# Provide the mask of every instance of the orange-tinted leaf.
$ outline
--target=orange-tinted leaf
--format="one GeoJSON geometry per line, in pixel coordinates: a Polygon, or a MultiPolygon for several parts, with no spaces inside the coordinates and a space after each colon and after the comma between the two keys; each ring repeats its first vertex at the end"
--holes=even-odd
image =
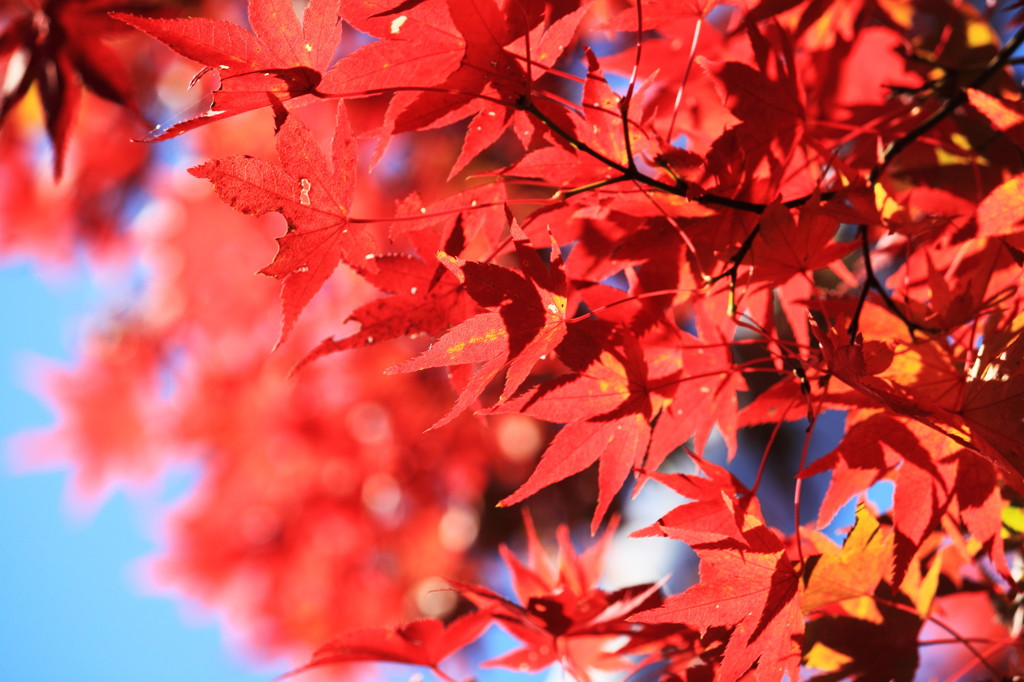
{"type": "Polygon", "coordinates": [[[857,510],[856,522],[839,551],[827,546],[813,568],[800,599],[802,609],[807,612],[827,607],[847,599],[863,596],[872,596],[879,582],[891,575],[893,556],[893,534],[887,529],[882,528],[865,505],[860,505],[857,510]]]}
{"type": "Polygon", "coordinates": [[[1024,174],[1012,178],[996,188],[979,204],[977,212],[978,231],[977,236],[982,237],[1004,237],[1022,233],[1021,225],[1024,214],[1024,174]]]}
{"type": "Polygon", "coordinates": [[[918,638],[923,622],[903,594],[895,594],[883,583],[879,588],[885,601],[879,603],[878,610],[881,615],[881,622],[847,616],[823,617],[808,622],[806,638],[808,649],[815,655],[808,660],[808,665],[827,671],[837,679],[883,679],[910,682],[919,663],[918,638]]]}
{"type": "Polygon", "coordinates": [[[969,103],[987,118],[997,130],[1007,133],[1012,141],[1019,146],[1024,146],[1024,108],[1019,101],[1015,102],[1010,102],[999,99],[980,90],[968,87],[967,91],[969,103]]]}

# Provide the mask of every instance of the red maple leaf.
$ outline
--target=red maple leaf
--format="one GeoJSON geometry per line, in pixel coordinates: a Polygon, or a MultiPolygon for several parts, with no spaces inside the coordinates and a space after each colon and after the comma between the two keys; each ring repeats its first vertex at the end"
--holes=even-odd
{"type": "Polygon", "coordinates": [[[475,611],[455,619],[446,625],[434,618],[411,621],[394,628],[373,628],[348,632],[317,649],[309,663],[284,675],[280,679],[295,676],[312,669],[345,663],[367,661],[394,662],[427,667],[433,670],[446,679],[452,679],[439,670],[439,665],[443,660],[462,649],[481,636],[491,621],[491,615],[485,611],[475,611]]]}
{"type": "Polygon", "coordinates": [[[463,584],[455,585],[471,602],[492,614],[493,619],[523,643],[521,648],[489,661],[486,665],[529,671],[539,670],[560,661],[567,672],[580,682],[590,682],[592,669],[609,671],[631,667],[631,661],[619,652],[630,648],[633,642],[646,643],[646,630],[624,622],[627,616],[660,604],[659,585],[638,585],[608,593],[597,586],[604,558],[618,522],[613,521],[595,544],[580,555],[574,550],[565,525],[558,528],[558,555],[556,565],[552,564],[543,549],[530,516],[525,515],[528,546],[527,564],[522,563],[507,547],[501,547],[501,554],[511,573],[513,586],[519,603],[506,599],[483,587],[463,584]]]}
{"type": "Polygon", "coordinates": [[[437,266],[428,264],[410,256],[391,254],[373,258],[378,270],[363,275],[382,290],[394,294],[376,299],[356,309],[346,320],[358,322],[361,326],[358,332],[342,339],[329,338],[323,341],[306,356],[300,366],[326,354],[357,348],[404,336],[413,336],[423,333],[437,335],[447,328],[453,319],[467,312],[465,304],[459,296],[459,288],[455,282],[436,282],[437,266]]]}
{"type": "Polygon", "coordinates": [[[753,176],[768,178],[772,184],[780,182],[783,169],[804,133],[806,114],[792,64],[787,66],[781,51],[773,56],[779,61],[775,66],[778,74],[776,80],[769,79],[765,72],[739,62],[729,61],[720,66],[702,58],[698,61],[719,83],[719,94],[741,123],[729,129],[715,142],[707,156],[709,168],[719,177],[719,193],[753,176]]]}
{"type": "Polygon", "coordinates": [[[413,4],[403,3],[397,7],[382,0],[341,0],[339,15],[356,29],[377,39],[342,58],[335,69],[325,76],[324,91],[349,95],[369,94],[402,88],[432,86],[442,81],[457,68],[465,50],[465,41],[455,26],[447,0],[427,0],[413,4]]]}
{"type": "Polygon", "coordinates": [[[595,462],[599,462],[599,495],[590,530],[595,532],[615,496],[631,472],[642,467],[651,433],[650,420],[661,400],[649,392],[646,363],[637,341],[624,334],[618,342],[601,341],[599,336],[586,334],[584,325],[574,325],[559,351],[560,358],[571,366],[588,355],[580,372],[555,378],[496,408],[495,412],[520,412],[539,419],[566,424],[556,435],[528,480],[513,493],[500,502],[501,507],[516,504],[548,486],[584,470],[595,462]]]}
{"type": "Polygon", "coordinates": [[[792,276],[803,273],[808,276],[850,252],[855,247],[855,242],[837,243],[834,239],[839,220],[818,208],[816,201],[798,211],[798,219],[794,221],[794,212],[775,201],[766,208],[759,221],[760,232],[751,249],[751,259],[756,277],[776,282],[784,282],[792,276]]]}
{"type": "Polygon", "coordinates": [[[281,106],[283,102],[305,98],[288,106],[296,106],[318,96],[317,88],[331,64],[341,33],[341,23],[338,17],[338,0],[310,0],[300,23],[289,0],[249,0],[249,17],[252,33],[230,22],[200,17],[181,19],[152,19],[118,12],[112,16],[149,34],[183,56],[205,65],[204,73],[211,70],[218,74],[221,82],[207,113],[176,124],[163,131],[154,131],[151,141],[166,139],[211,122],[265,106],[281,106]]]}
{"type": "Polygon", "coordinates": [[[731,630],[716,679],[729,681],[741,678],[756,664],[759,679],[779,680],[787,673],[791,679],[799,679],[800,647],[804,626],[799,600],[800,581],[781,540],[764,524],[756,499],[742,493],[742,488],[735,480],[724,490],[719,481],[732,479],[723,469],[701,461],[700,467],[711,474],[711,478],[680,476],[680,482],[675,485],[667,475],[658,478],[674,487],[681,486],[687,496],[697,496],[697,501],[679,507],[641,534],[672,537],[688,543],[700,558],[701,581],[682,594],[668,597],[659,608],[630,617],[631,621],[648,624],[669,623],[685,624],[704,633],[711,628],[723,627],[731,630]],[[738,498],[730,490],[741,492],[738,498]]]}
{"type": "MultiPolygon", "coordinates": [[[[547,31],[535,30],[530,37],[533,49],[527,67],[526,43],[522,35],[527,29],[519,12],[509,13],[492,0],[449,0],[447,3],[428,2],[414,3],[415,10],[422,11],[431,6],[439,6],[434,11],[440,16],[442,6],[450,16],[450,25],[444,27],[446,33],[452,33],[460,50],[458,67],[450,72],[424,71],[421,63],[399,70],[390,68],[371,84],[375,88],[399,88],[389,105],[377,155],[382,153],[392,134],[440,127],[473,116],[462,150],[451,171],[452,177],[481,152],[495,142],[513,122],[520,138],[527,144],[533,127],[525,113],[516,111],[520,98],[529,96],[533,79],[550,67],[569,45],[585,12],[585,7],[555,22],[547,31]],[[393,80],[399,74],[403,82],[393,80]]],[[[401,50],[401,64],[409,60],[409,48],[400,29],[382,35],[379,50],[391,61],[393,52],[401,50]]],[[[373,16],[390,19],[392,28],[405,18],[415,16],[407,11],[409,3],[404,3],[393,9],[386,9],[373,16]]],[[[566,121],[561,108],[544,101],[541,106],[559,121],[566,121]]],[[[383,72],[389,61],[381,66],[366,65],[365,69],[373,73],[383,72]]],[[[437,44],[429,46],[428,55],[439,49],[437,44]]],[[[444,45],[451,44],[451,36],[446,36],[444,45]]]]}
{"type": "MultiPolygon", "coordinates": [[[[124,106],[142,118],[123,59],[106,44],[106,39],[124,32],[125,28],[108,16],[111,11],[144,11],[156,5],[156,1],[136,0],[27,0],[23,3],[25,12],[10,19],[0,34],[0,81],[14,81],[0,96],[0,125],[12,109],[36,85],[46,119],[46,128],[54,148],[54,175],[60,179],[70,130],[78,109],[81,85],[103,98],[124,106]],[[26,61],[22,74],[12,71],[12,56],[22,51],[26,61]]],[[[5,3],[4,14],[11,4],[5,3]]]]}
{"type": "Polygon", "coordinates": [[[668,350],[676,357],[676,371],[664,371],[658,381],[652,381],[666,398],[652,432],[648,469],[656,469],[673,450],[693,437],[698,453],[702,450],[716,425],[721,430],[731,453],[736,451],[735,435],[739,409],[737,392],[745,390],[746,382],[732,361],[730,346],[723,340],[718,344],[701,343],[698,339],[682,330],[672,335],[678,340],[676,348],[668,350]]]}
{"type": "MultiPolygon", "coordinates": [[[[564,190],[571,190],[583,185],[622,176],[644,139],[636,125],[629,125],[629,144],[624,137],[623,113],[619,108],[624,99],[613,91],[606,79],[597,57],[587,48],[586,53],[588,73],[582,92],[582,116],[562,112],[556,123],[564,130],[575,130],[581,144],[545,146],[530,152],[504,172],[509,176],[540,179],[564,190]]],[[[630,110],[626,115],[638,120],[638,111],[641,98],[637,96],[630,103],[630,110]]],[[[641,200],[647,207],[658,205],[643,194],[641,200]]],[[[545,107],[541,110],[546,116],[551,112],[545,107]]],[[[534,106],[542,105],[544,101],[537,101],[534,106]]]]}
{"type": "Polygon", "coordinates": [[[428,350],[405,363],[390,369],[389,373],[414,371],[435,367],[480,363],[449,413],[433,427],[439,427],[454,418],[476,400],[490,381],[507,365],[508,372],[502,398],[508,397],[520,387],[537,361],[555,350],[566,334],[566,317],[570,314],[566,279],[557,247],[552,249],[551,270],[545,267],[526,236],[514,223],[511,230],[523,274],[490,263],[468,262],[439,252],[438,257],[464,285],[470,296],[480,305],[491,310],[477,315],[453,327],[434,342],[428,350]]]}
{"type": "Polygon", "coordinates": [[[288,233],[278,239],[279,251],[274,261],[260,272],[283,280],[282,293],[283,324],[278,345],[286,340],[298,316],[342,260],[359,269],[375,269],[372,255],[376,246],[371,236],[359,228],[350,229],[349,210],[353,195],[356,165],[356,150],[345,107],[340,104],[333,146],[333,167],[328,163],[311,131],[293,116],[288,117],[277,134],[278,164],[241,156],[207,162],[189,170],[194,176],[209,179],[220,197],[231,206],[246,214],[259,215],[273,211],[281,212],[288,221],[288,233]]]}

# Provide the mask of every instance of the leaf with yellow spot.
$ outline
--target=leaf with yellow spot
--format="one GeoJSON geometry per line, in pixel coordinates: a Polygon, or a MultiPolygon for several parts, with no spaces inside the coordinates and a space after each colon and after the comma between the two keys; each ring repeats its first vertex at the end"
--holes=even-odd
{"type": "Polygon", "coordinates": [[[1003,511],[1001,517],[1002,522],[1005,527],[1003,530],[1004,537],[1009,537],[1010,532],[1019,533],[1024,534],[1024,509],[1016,506],[1006,506],[1003,511]]]}
{"type": "Polygon", "coordinates": [[[568,307],[567,283],[558,249],[553,247],[551,268],[546,267],[526,236],[514,223],[510,229],[523,273],[490,263],[468,261],[440,252],[438,257],[442,265],[452,272],[476,303],[492,310],[477,315],[453,327],[435,341],[427,351],[400,365],[389,369],[387,373],[409,372],[435,367],[482,363],[461,393],[454,408],[431,428],[436,428],[448,422],[477,399],[492,379],[504,368],[508,369],[502,400],[511,397],[529,375],[537,361],[554,352],[565,336],[568,307]]]}
{"type": "MultiPolygon", "coordinates": [[[[652,400],[647,387],[647,365],[637,342],[629,337],[617,341],[604,340],[595,360],[576,373],[555,378],[503,404],[495,411],[515,412],[566,425],[555,437],[530,478],[515,492],[501,501],[501,507],[516,504],[544,488],[584,470],[599,461],[598,483],[599,487],[598,503],[592,522],[592,531],[596,529],[615,495],[631,472],[643,464],[650,438],[650,419],[652,415],[652,400]]],[[[600,324],[588,329],[586,325],[575,325],[565,344],[579,346],[599,342],[600,324]]]]}

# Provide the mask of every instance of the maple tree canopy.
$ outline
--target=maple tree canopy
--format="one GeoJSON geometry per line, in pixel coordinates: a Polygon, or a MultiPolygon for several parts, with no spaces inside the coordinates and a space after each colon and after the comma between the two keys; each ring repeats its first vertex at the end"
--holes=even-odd
{"type": "Polygon", "coordinates": [[[196,489],[166,518],[166,545],[149,566],[156,579],[225,613],[256,653],[295,656],[289,678],[372,675],[370,662],[402,663],[449,682],[499,667],[535,672],[558,664],[572,680],[913,679],[918,675],[1004,680],[1024,673],[1021,600],[1024,533],[1024,120],[1021,82],[1023,3],[932,0],[332,0],[266,0],[10,0],[0,3],[0,250],[61,262],[84,250],[95,264],[119,263],[145,275],[131,300],[85,338],[77,366],[51,370],[41,381],[61,418],[54,429],[24,438],[20,455],[30,464],[70,463],[79,497],[95,500],[115,485],[154,480],[182,460],[200,463],[196,489]],[[656,547],[668,556],[684,544],[696,555],[669,570],[692,584],[644,574],[610,586],[603,577],[656,547]],[[472,645],[495,625],[519,645],[483,663],[472,645]],[[661,509],[629,501],[647,485],[679,500],[661,509]],[[624,507],[635,522],[624,551],[612,545],[624,507]],[[511,577],[512,595],[487,570],[497,552],[511,577]],[[53,164],[39,163],[40,136],[48,137],[53,164]]]}

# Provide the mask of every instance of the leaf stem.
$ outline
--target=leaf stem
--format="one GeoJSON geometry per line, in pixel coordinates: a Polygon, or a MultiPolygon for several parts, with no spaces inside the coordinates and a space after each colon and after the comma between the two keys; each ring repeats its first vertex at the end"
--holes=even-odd
{"type": "Polygon", "coordinates": [[[739,268],[743,260],[752,247],[755,239],[760,230],[761,224],[758,222],[744,240],[737,251],[730,259],[731,265],[723,272],[707,280],[709,285],[713,285],[722,279],[728,277],[730,281],[729,286],[729,293],[727,311],[727,315],[731,317],[735,316],[736,308],[735,293],[739,268]]]}
{"type": "Polygon", "coordinates": [[[624,143],[627,162],[630,170],[636,172],[637,170],[631,145],[628,113],[632,100],[642,54],[643,18],[642,2],[636,2],[637,22],[637,33],[635,58],[626,93],[624,97],[618,102],[623,127],[624,143]]]}
{"type": "Polygon", "coordinates": [[[567,324],[580,322],[602,311],[624,303],[650,298],[679,294],[683,290],[677,289],[666,289],[664,290],[650,291],[625,297],[591,310],[566,321],[567,324]]]}
{"type": "Polygon", "coordinates": [[[563,189],[558,190],[552,195],[552,199],[561,199],[570,197],[607,186],[628,181],[631,179],[623,175],[618,177],[601,180],[567,190],[563,189]]]}
{"type": "Polygon", "coordinates": [[[874,599],[878,602],[899,610],[912,614],[924,620],[930,621],[950,634],[959,643],[968,649],[989,672],[993,675],[993,679],[1004,679],[1002,674],[971,644],[970,640],[962,636],[954,629],[933,615],[929,614],[922,617],[921,613],[914,607],[910,606],[885,598],[875,596],[874,599]]]}
{"type": "Polygon", "coordinates": [[[682,98],[687,80],[693,64],[701,30],[703,23],[703,16],[699,16],[696,22],[686,66],[678,88],[668,129],[667,141],[671,144],[673,137],[678,114],[682,103],[682,98]]]}
{"type": "MultiPolygon", "coordinates": [[[[753,484],[750,490],[752,495],[756,495],[763,477],[770,451],[779,432],[785,420],[780,418],[775,424],[764,449],[760,464],[753,484]]],[[[794,397],[784,409],[782,414],[787,414],[796,401],[794,397]]]]}
{"type": "MultiPolygon", "coordinates": [[[[800,567],[798,573],[803,573],[806,564],[802,544],[800,514],[803,477],[797,476],[794,487],[794,506],[795,542],[798,554],[800,567]]],[[[810,441],[817,421],[817,416],[813,409],[808,409],[808,423],[802,448],[798,471],[803,471],[806,466],[806,460],[809,450],[810,441]]]]}

